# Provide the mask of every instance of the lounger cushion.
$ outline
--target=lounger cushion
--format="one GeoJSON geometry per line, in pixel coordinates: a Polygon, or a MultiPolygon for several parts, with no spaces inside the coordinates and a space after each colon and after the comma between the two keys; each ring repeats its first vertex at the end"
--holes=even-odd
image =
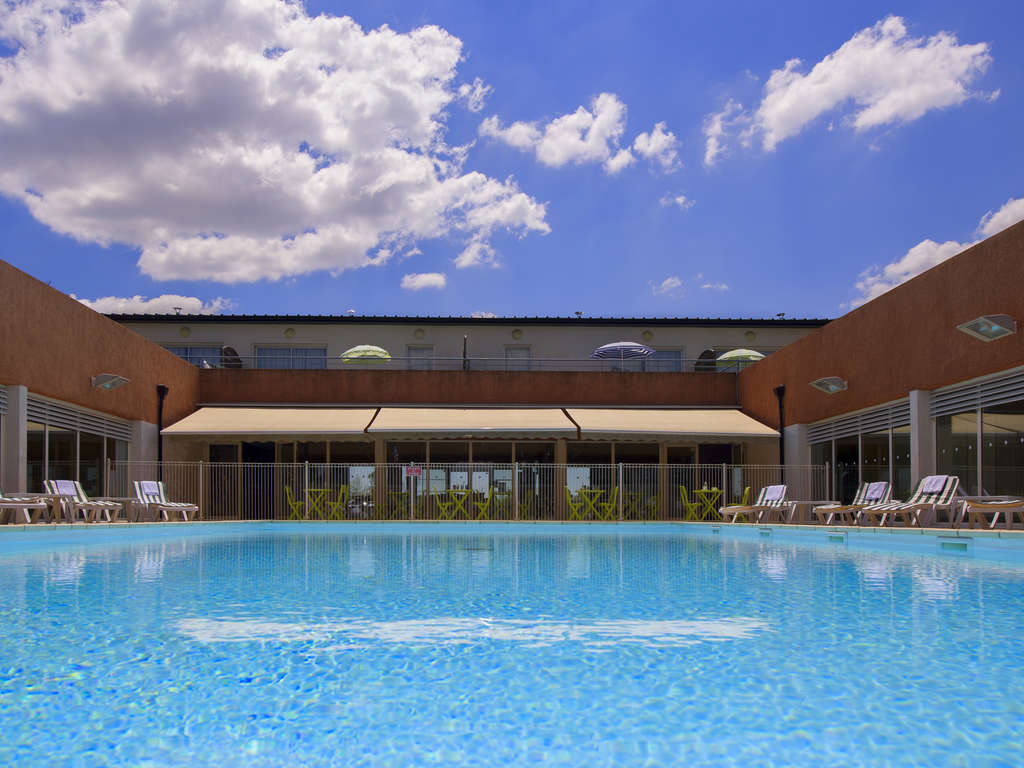
{"type": "Polygon", "coordinates": [[[765,501],[768,502],[781,500],[785,495],[786,489],[786,485],[774,485],[768,487],[765,494],[765,501]]]}
{"type": "Polygon", "coordinates": [[[926,494],[934,494],[941,493],[945,486],[948,476],[944,475],[936,475],[925,478],[921,487],[922,492],[926,494]]]}
{"type": "Polygon", "coordinates": [[[872,482],[868,487],[865,496],[865,501],[877,501],[882,499],[888,486],[886,481],[872,482]]]}

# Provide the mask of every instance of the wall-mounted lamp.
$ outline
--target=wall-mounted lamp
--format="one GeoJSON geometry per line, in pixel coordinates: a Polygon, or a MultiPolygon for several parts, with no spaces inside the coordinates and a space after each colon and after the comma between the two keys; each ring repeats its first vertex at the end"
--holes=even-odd
{"type": "Polygon", "coordinates": [[[848,382],[839,376],[824,377],[810,383],[811,386],[828,394],[833,394],[848,389],[848,382]]]}
{"type": "Polygon", "coordinates": [[[105,373],[95,375],[91,379],[91,383],[93,387],[109,390],[115,389],[131,381],[124,377],[115,374],[105,373]]]}
{"type": "Polygon", "coordinates": [[[957,329],[980,340],[987,342],[1015,333],[1017,329],[1015,320],[1008,315],[1002,314],[982,316],[970,321],[958,325],[957,329]]]}

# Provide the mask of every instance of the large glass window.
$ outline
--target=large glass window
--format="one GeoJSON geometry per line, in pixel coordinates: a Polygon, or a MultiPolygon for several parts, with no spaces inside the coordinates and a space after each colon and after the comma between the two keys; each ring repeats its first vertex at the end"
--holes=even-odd
{"type": "Polygon", "coordinates": [[[77,434],[73,431],[52,427],[48,428],[47,442],[48,446],[47,452],[48,458],[47,473],[50,479],[60,479],[77,480],[77,434]]]}
{"type": "Polygon", "coordinates": [[[880,432],[861,434],[861,467],[860,482],[890,481],[889,430],[880,432]]]}
{"type": "Polygon", "coordinates": [[[79,434],[79,461],[78,476],[86,493],[92,496],[103,496],[104,460],[104,437],[83,433],[79,434]]]}
{"type": "Polygon", "coordinates": [[[892,498],[907,500],[913,491],[912,482],[910,451],[910,426],[895,427],[892,432],[892,452],[891,456],[892,478],[892,498]]]}
{"type": "Polygon", "coordinates": [[[581,441],[567,441],[567,464],[611,464],[611,443],[581,441]]]}
{"type": "Polygon", "coordinates": [[[407,347],[408,368],[411,370],[433,370],[434,347],[422,345],[411,345],[407,347]]]}
{"type": "Polygon", "coordinates": [[[936,437],[937,471],[941,474],[955,475],[959,477],[961,489],[970,494],[976,494],[978,489],[977,466],[977,411],[963,413],[939,417],[935,421],[936,437]]]}
{"type": "Polygon", "coordinates": [[[505,346],[505,352],[506,370],[521,370],[525,371],[531,369],[532,352],[530,346],[505,346]]]}
{"type": "Polygon", "coordinates": [[[202,366],[204,362],[211,367],[217,367],[220,365],[221,351],[221,346],[207,346],[182,345],[178,346],[166,346],[168,350],[196,366],[202,366]]]}
{"type": "Polygon", "coordinates": [[[680,372],[682,369],[682,350],[657,350],[647,358],[645,366],[646,370],[654,372],[680,372]]]}
{"type": "Polygon", "coordinates": [[[859,439],[857,435],[835,440],[835,495],[844,503],[850,503],[856,494],[859,483],[859,453],[858,449],[859,439]]]}
{"type": "Polygon", "coordinates": [[[1024,400],[982,409],[982,469],[983,475],[982,494],[1024,496],[1024,400]]]}
{"type": "Polygon", "coordinates": [[[327,352],[326,347],[288,347],[256,346],[257,368],[270,369],[287,369],[318,370],[327,368],[327,352]]]}
{"type": "Polygon", "coordinates": [[[28,421],[26,434],[27,442],[27,491],[40,493],[45,491],[43,481],[47,478],[45,472],[46,456],[45,425],[28,421]]]}

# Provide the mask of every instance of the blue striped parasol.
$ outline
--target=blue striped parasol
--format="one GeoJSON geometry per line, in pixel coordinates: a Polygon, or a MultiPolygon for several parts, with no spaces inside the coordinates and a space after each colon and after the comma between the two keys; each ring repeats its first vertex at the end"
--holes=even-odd
{"type": "Polygon", "coordinates": [[[603,345],[595,350],[590,356],[592,359],[617,359],[621,360],[630,359],[644,358],[648,357],[654,353],[653,349],[645,345],[639,343],[627,341],[620,341],[603,345]]]}

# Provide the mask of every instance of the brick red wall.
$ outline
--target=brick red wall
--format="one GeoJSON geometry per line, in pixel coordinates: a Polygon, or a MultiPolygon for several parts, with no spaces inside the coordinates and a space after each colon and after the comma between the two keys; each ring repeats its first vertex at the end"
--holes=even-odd
{"type": "Polygon", "coordinates": [[[739,376],[739,399],[746,413],[777,427],[777,402],[772,390],[780,384],[786,387],[785,403],[787,424],[807,423],[897,399],[916,389],[930,390],[1024,364],[1024,222],[1021,222],[914,278],[744,370],[739,376]],[[1016,319],[1019,329],[1015,334],[986,344],[955,329],[958,324],[986,314],[1008,314],[1016,319]],[[849,389],[831,396],[810,387],[809,382],[825,376],[840,376],[849,382],[849,389]]]}
{"type": "Polygon", "coordinates": [[[4,338],[0,346],[0,384],[26,385],[29,391],[132,420],[143,420],[155,423],[157,419],[156,384],[170,387],[165,406],[165,423],[171,423],[191,413],[199,396],[198,370],[155,344],[8,264],[0,260],[0,314],[4,338]],[[115,373],[132,380],[116,390],[106,391],[91,386],[91,377],[99,373],[115,373]]]}

